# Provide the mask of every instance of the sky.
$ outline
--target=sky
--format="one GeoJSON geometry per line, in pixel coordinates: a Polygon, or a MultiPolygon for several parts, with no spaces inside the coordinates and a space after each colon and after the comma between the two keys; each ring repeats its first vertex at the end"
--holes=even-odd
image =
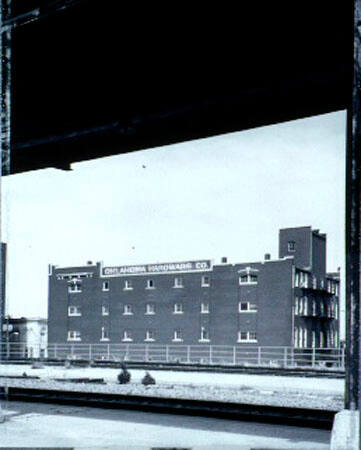
{"type": "Polygon", "coordinates": [[[14,317],[47,317],[48,265],[68,266],[103,261],[105,266],[211,259],[217,264],[224,255],[232,263],[262,260],[266,252],[278,258],[278,229],[287,227],[310,226],[328,235],[327,268],[331,272],[344,265],[345,151],[346,111],[339,112],[203,139],[74,164],[71,171],[46,169],[3,177],[1,183],[2,217],[1,239],[8,244],[7,277],[7,313],[14,317]]]}

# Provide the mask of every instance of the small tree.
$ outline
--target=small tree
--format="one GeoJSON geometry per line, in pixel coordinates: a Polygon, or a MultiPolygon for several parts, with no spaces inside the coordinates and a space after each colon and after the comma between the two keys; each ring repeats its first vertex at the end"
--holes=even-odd
{"type": "Polygon", "coordinates": [[[148,385],[152,385],[156,384],[156,382],[154,378],[147,372],[146,373],[142,380],[142,384],[146,386],[148,385]]]}
{"type": "Polygon", "coordinates": [[[121,366],[122,370],[123,371],[119,373],[117,378],[120,385],[121,384],[126,384],[130,382],[131,376],[130,372],[127,369],[125,364],[123,363],[121,366]]]}

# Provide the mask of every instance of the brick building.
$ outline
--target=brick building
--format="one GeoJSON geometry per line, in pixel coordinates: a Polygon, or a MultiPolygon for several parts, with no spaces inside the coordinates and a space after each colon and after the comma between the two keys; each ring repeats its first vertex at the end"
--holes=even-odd
{"type": "Polygon", "coordinates": [[[208,260],[128,266],[105,267],[102,263],[89,263],[85,266],[61,268],[53,265],[49,269],[48,343],[123,343],[186,344],[239,345],[313,347],[337,347],[339,338],[339,274],[326,274],[326,235],[307,227],[280,229],[279,238],[279,258],[273,260],[267,253],[263,261],[231,264],[224,257],[219,265],[208,260]]]}

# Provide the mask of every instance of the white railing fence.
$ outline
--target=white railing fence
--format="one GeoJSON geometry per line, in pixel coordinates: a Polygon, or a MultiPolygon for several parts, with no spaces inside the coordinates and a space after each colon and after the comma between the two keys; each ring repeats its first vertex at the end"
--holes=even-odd
{"type": "Polygon", "coordinates": [[[304,348],[282,347],[251,346],[191,345],[125,344],[99,343],[95,344],[73,343],[57,343],[45,345],[28,345],[24,343],[5,342],[1,346],[0,357],[2,361],[29,359],[67,360],[106,361],[118,361],[175,363],[226,365],[247,365],[283,367],[312,367],[345,369],[345,352],[343,348],[304,348]]]}

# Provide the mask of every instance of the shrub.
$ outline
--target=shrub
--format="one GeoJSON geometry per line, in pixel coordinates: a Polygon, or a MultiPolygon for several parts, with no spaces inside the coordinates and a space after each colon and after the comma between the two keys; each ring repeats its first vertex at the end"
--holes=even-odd
{"type": "Polygon", "coordinates": [[[121,384],[126,384],[130,382],[131,376],[130,372],[127,369],[124,363],[120,366],[122,367],[122,372],[119,373],[117,378],[120,385],[121,384]]]}
{"type": "Polygon", "coordinates": [[[142,384],[146,386],[148,385],[152,385],[156,384],[156,382],[154,378],[147,372],[146,373],[142,380],[142,384]]]}

